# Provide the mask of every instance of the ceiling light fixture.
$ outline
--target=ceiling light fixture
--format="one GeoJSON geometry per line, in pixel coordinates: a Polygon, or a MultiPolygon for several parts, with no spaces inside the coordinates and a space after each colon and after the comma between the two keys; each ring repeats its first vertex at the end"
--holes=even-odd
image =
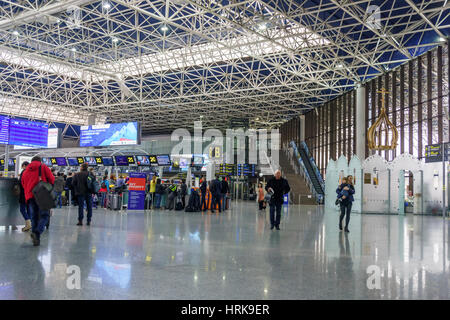
{"type": "Polygon", "coordinates": [[[267,27],[266,23],[263,23],[259,25],[258,28],[260,31],[263,31],[267,29],[267,27]]]}
{"type": "Polygon", "coordinates": [[[103,2],[102,6],[103,8],[108,10],[109,9],[111,8],[111,4],[108,2],[103,2]]]}
{"type": "Polygon", "coordinates": [[[112,40],[113,43],[116,43],[120,40],[117,38],[113,37],[112,40]]]}
{"type": "Polygon", "coordinates": [[[337,67],[338,68],[343,68],[343,65],[342,64],[338,64],[337,67]]]}
{"type": "Polygon", "coordinates": [[[445,38],[441,37],[439,37],[439,41],[441,42],[445,42],[447,40],[445,38]]]}
{"type": "Polygon", "coordinates": [[[15,29],[12,33],[14,36],[18,36],[19,34],[20,33],[16,30],[15,29]]]}
{"type": "Polygon", "coordinates": [[[77,49],[73,47],[74,48],[69,49],[73,52],[76,52],[77,50],[77,49]]]}
{"type": "Polygon", "coordinates": [[[165,32],[169,30],[169,28],[165,25],[164,24],[161,28],[161,31],[165,32]]]}

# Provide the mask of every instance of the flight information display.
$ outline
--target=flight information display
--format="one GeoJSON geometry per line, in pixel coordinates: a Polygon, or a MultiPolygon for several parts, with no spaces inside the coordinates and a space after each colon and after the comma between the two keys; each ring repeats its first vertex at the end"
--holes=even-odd
{"type": "Polygon", "coordinates": [[[104,166],[114,166],[114,162],[112,157],[102,157],[102,161],[104,166]]]}
{"type": "Polygon", "coordinates": [[[31,121],[14,119],[10,119],[9,130],[9,144],[14,145],[30,147],[41,148],[46,148],[48,144],[48,124],[44,123],[31,121]]]}
{"type": "Polygon", "coordinates": [[[138,166],[150,166],[150,161],[149,156],[143,155],[141,156],[136,156],[136,162],[138,166]]]}
{"type": "Polygon", "coordinates": [[[55,158],[57,166],[67,166],[67,162],[65,157],[57,157],[55,158]]]}
{"type": "Polygon", "coordinates": [[[4,116],[0,116],[0,144],[8,144],[9,140],[9,132],[10,120],[9,118],[4,116]]]}
{"type": "Polygon", "coordinates": [[[85,163],[85,161],[83,157],[77,157],[78,166],[79,165],[80,165],[84,163],[85,163]]]}
{"type": "Polygon", "coordinates": [[[157,161],[159,166],[169,166],[171,165],[170,156],[168,155],[157,155],[157,161]]]}
{"type": "Polygon", "coordinates": [[[117,166],[127,166],[129,165],[128,162],[127,156],[115,156],[115,161],[117,166]]]}
{"type": "Polygon", "coordinates": [[[89,166],[96,166],[97,164],[95,157],[84,157],[85,162],[88,163],[89,166]]]}
{"type": "MultiPolygon", "coordinates": [[[[48,135],[47,144],[46,148],[49,149],[54,148],[58,148],[59,146],[59,134],[60,132],[58,128],[49,128],[48,131],[48,135]]],[[[33,149],[33,147],[30,147],[15,145],[14,148],[16,150],[33,149]]]]}
{"type": "Polygon", "coordinates": [[[78,166],[78,162],[77,158],[69,158],[71,157],[67,158],[68,164],[70,166],[78,166]]]}
{"type": "Polygon", "coordinates": [[[140,143],[140,128],[138,122],[128,122],[126,123],[119,123],[98,125],[86,126],[81,126],[80,131],[80,147],[108,146],[129,145],[136,145],[140,143]]]}

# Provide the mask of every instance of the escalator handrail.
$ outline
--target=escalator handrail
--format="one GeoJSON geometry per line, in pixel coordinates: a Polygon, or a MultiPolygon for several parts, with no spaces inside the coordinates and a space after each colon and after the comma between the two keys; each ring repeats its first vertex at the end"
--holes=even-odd
{"type": "Polygon", "coordinates": [[[323,192],[325,186],[324,181],[318,168],[316,164],[314,159],[309,151],[309,150],[306,143],[303,140],[300,144],[301,148],[303,148],[308,157],[310,161],[317,178],[323,192]]]}
{"type": "Polygon", "coordinates": [[[297,146],[294,141],[291,141],[290,144],[293,149],[295,158],[298,159],[298,163],[301,167],[303,169],[304,175],[307,180],[308,181],[310,186],[311,186],[310,189],[314,196],[315,196],[318,203],[322,203],[324,194],[323,195],[323,190],[322,188],[322,193],[319,193],[316,189],[313,183],[313,179],[311,179],[311,177],[309,173],[297,147],[297,146]]]}

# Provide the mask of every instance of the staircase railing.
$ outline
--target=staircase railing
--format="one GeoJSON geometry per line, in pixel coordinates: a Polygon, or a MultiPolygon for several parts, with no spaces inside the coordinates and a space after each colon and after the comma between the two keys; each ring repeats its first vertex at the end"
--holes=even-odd
{"type": "MultiPolygon", "coordinates": [[[[305,181],[309,190],[318,203],[323,203],[323,195],[317,192],[312,182],[312,180],[301,158],[300,154],[296,145],[294,141],[291,141],[289,148],[285,149],[286,154],[295,172],[304,178],[305,181]]],[[[323,190],[324,190],[323,185],[323,180],[319,172],[318,178],[323,190]]],[[[306,154],[309,154],[308,150],[306,154]]]]}

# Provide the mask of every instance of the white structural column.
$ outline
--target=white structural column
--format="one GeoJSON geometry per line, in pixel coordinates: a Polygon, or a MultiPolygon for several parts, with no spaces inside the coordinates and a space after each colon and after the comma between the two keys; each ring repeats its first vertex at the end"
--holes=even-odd
{"type": "Polygon", "coordinates": [[[305,139],[305,117],[306,116],[302,115],[300,117],[300,141],[304,141],[305,139]]]}
{"type": "Polygon", "coordinates": [[[356,125],[356,154],[361,161],[365,159],[366,130],[365,115],[366,110],[365,105],[365,99],[366,89],[364,85],[358,84],[356,91],[356,120],[355,118],[356,125]]]}

